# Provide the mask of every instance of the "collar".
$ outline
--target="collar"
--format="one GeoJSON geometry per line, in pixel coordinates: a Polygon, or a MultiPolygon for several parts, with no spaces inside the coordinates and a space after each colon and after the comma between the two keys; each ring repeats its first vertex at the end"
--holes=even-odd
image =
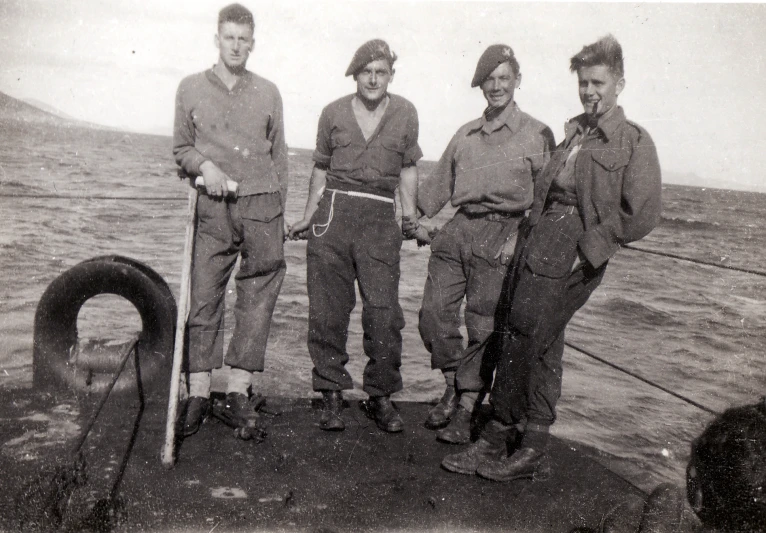
{"type": "MultiPolygon", "coordinates": [[[[238,79],[231,91],[232,92],[239,90],[242,87],[253,82],[254,75],[251,71],[246,70],[238,79]]],[[[215,85],[228,92],[230,92],[226,85],[218,76],[215,72],[213,67],[204,72],[208,80],[215,85]]]]}
{"type": "Polygon", "coordinates": [[[485,112],[482,116],[471,123],[469,133],[473,133],[480,130],[487,134],[490,134],[506,125],[513,134],[521,127],[521,112],[514,100],[506,106],[506,107],[501,114],[496,117],[491,121],[486,120],[485,112]]]}
{"type": "MultiPolygon", "coordinates": [[[[625,122],[625,113],[621,106],[616,106],[599,118],[596,127],[591,130],[598,130],[607,142],[612,138],[620,125],[625,122]]],[[[581,114],[567,122],[565,126],[565,136],[568,142],[578,133],[583,134],[588,126],[588,118],[586,114],[581,114]]]]}

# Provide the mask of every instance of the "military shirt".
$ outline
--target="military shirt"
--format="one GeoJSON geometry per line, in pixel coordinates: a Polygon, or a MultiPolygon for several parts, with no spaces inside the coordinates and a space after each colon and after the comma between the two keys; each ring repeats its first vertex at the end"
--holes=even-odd
{"type": "Polygon", "coordinates": [[[327,168],[327,186],[332,187],[332,181],[354,185],[359,185],[391,194],[399,184],[402,167],[414,165],[423,155],[418,143],[419,123],[416,109],[409,101],[398,95],[389,94],[389,103],[373,135],[366,141],[352,109],[353,94],[341,98],[325,107],[320,117],[313,160],[320,166],[327,168]]]}
{"type": "Polygon", "coordinates": [[[451,140],[433,172],[419,185],[418,206],[427,217],[435,216],[450,200],[452,205],[473,214],[492,212],[515,213],[528,209],[532,205],[535,179],[549,159],[549,152],[555,145],[553,134],[547,126],[519,109],[514,101],[499,115],[489,122],[484,115],[461,127],[451,140]]]}

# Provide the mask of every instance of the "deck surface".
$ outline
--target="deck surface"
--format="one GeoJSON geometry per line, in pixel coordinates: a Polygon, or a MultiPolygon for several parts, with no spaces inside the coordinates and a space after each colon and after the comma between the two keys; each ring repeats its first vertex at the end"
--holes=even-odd
{"type": "MultiPolygon", "coordinates": [[[[160,400],[147,401],[144,406],[133,400],[107,403],[85,444],[88,483],[71,491],[61,528],[76,531],[198,531],[202,532],[275,531],[347,532],[362,531],[482,531],[568,532],[577,527],[596,525],[603,513],[619,502],[643,497],[637,489],[589,458],[575,444],[554,438],[551,444],[553,475],[545,482],[520,481],[503,484],[446,472],[439,465],[443,456],[462,448],[438,443],[433,433],[422,426],[429,405],[397,401],[406,425],[403,433],[391,435],[379,431],[352,400],[343,414],[348,428],[340,434],[318,430],[318,404],[308,399],[269,399],[269,405],[282,411],[270,421],[267,438],[261,443],[235,439],[232,430],[214,419],[206,422],[198,434],[181,443],[176,467],[166,471],[160,463],[166,405],[160,400]],[[99,523],[93,519],[93,504],[112,493],[121,504],[113,520],[99,523]]],[[[0,471],[4,480],[0,494],[0,531],[18,531],[20,516],[34,514],[37,499],[18,496],[39,480],[46,486],[52,467],[71,465],[70,451],[96,400],[78,400],[65,394],[42,395],[26,390],[0,391],[0,471]]]]}

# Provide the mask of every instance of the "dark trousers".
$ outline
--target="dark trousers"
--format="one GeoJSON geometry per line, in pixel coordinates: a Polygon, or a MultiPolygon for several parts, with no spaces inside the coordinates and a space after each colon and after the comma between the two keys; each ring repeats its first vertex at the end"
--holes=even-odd
{"type": "Polygon", "coordinates": [[[240,197],[232,200],[217,200],[204,195],[199,196],[197,204],[198,223],[196,232],[191,280],[191,293],[188,323],[188,371],[193,372],[209,371],[225,364],[251,371],[263,371],[266,347],[273,312],[286,270],[283,252],[284,231],[280,195],[274,193],[240,197]],[[235,328],[224,360],[223,354],[223,337],[226,287],[238,257],[241,256],[240,268],[235,278],[237,295],[234,311],[235,328]]]}
{"type": "Polygon", "coordinates": [[[431,244],[431,253],[421,309],[419,315],[419,332],[426,348],[431,354],[431,368],[456,370],[456,386],[460,391],[479,391],[490,388],[491,376],[483,376],[481,371],[484,353],[491,335],[495,329],[495,318],[499,298],[508,267],[501,264],[497,254],[508,238],[516,231],[520,217],[493,220],[471,217],[459,211],[440,231],[431,244]],[[465,298],[465,322],[468,338],[467,346],[463,347],[463,336],[460,331],[460,308],[465,298]]]}
{"type": "Polygon", "coordinates": [[[583,231],[582,221],[576,211],[572,214],[548,209],[531,231],[518,258],[516,278],[511,285],[510,306],[501,354],[496,361],[496,373],[490,399],[495,417],[507,424],[526,422],[540,426],[550,426],[556,419],[556,405],[561,393],[562,361],[564,346],[564,332],[567,324],[577,310],[584,305],[603,277],[607,265],[595,269],[586,263],[571,273],[571,268],[577,256],[576,244],[583,231]]]}
{"type": "Polygon", "coordinates": [[[402,343],[401,331],[405,324],[398,298],[400,267],[401,231],[394,218],[394,205],[375,199],[352,197],[339,193],[334,195],[328,190],[324,194],[311,221],[307,250],[307,280],[309,303],[308,349],[314,365],[312,379],[314,391],[353,389],[352,378],[345,368],[349,358],[346,348],[350,315],[355,305],[355,279],[358,284],[362,302],[363,347],[368,359],[363,375],[363,390],[371,396],[386,396],[403,389],[400,372],[402,343]]]}

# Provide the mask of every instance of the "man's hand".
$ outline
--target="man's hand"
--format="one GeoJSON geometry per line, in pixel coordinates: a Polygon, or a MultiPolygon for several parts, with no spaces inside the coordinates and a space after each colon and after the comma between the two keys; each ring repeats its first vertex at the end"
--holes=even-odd
{"type": "Polygon", "coordinates": [[[310,224],[310,219],[305,218],[289,227],[289,230],[286,237],[290,240],[302,240],[307,239],[307,235],[310,224]]]}
{"type": "Polygon", "coordinates": [[[508,237],[494,257],[495,260],[499,258],[501,265],[509,265],[512,260],[518,238],[518,232],[514,232],[514,233],[508,236],[508,237]]]}
{"type": "Polygon", "coordinates": [[[283,231],[284,241],[288,240],[289,234],[291,230],[291,226],[288,224],[287,220],[283,218],[283,231]]]}
{"type": "Polygon", "coordinates": [[[426,226],[420,225],[415,231],[412,238],[416,240],[418,247],[429,245],[432,241],[430,232],[426,226]]]}
{"type": "Polygon", "coordinates": [[[200,167],[205,183],[206,193],[208,196],[215,197],[224,197],[228,195],[229,191],[227,184],[228,176],[216,166],[213,162],[208,160],[203,163],[200,167]]]}

